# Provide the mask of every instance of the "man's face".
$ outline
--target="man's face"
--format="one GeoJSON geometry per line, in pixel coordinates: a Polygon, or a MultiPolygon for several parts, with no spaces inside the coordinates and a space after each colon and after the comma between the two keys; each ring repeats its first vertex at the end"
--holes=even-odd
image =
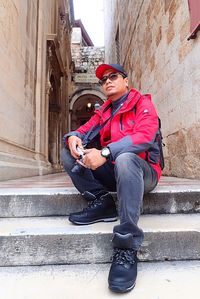
{"type": "MultiPolygon", "coordinates": [[[[108,78],[102,86],[103,91],[105,95],[111,99],[113,101],[117,100],[118,99],[128,91],[128,78],[124,78],[119,72],[115,79],[113,81],[112,78],[108,78]]],[[[110,74],[115,74],[118,72],[116,72],[112,70],[106,70],[103,74],[102,78],[109,75],[110,74]]]]}

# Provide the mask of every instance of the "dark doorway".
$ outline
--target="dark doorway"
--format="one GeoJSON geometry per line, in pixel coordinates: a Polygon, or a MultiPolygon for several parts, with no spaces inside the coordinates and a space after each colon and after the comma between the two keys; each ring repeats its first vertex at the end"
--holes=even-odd
{"type": "Polygon", "coordinates": [[[74,104],[73,109],[71,112],[71,130],[75,130],[80,126],[87,122],[94,113],[95,109],[98,109],[103,103],[103,102],[100,98],[95,95],[90,94],[88,95],[80,96],[74,104]]]}

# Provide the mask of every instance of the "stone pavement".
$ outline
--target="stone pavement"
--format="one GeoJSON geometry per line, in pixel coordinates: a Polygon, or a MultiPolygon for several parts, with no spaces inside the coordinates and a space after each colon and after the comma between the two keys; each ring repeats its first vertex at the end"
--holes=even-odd
{"type": "MultiPolygon", "coordinates": [[[[40,176],[31,177],[13,180],[11,180],[0,182],[0,188],[7,189],[5,188],[13,189],[18,188],[16,189],[23,188],[62,188],[73,187],[73,184],[70,178],[66,173],[62,172],[63,173],[58,173],[40,176]]],[[[200,181],[198,180],[180,178],[172,177],[168,177],[162,176],[159,185],[160,190],[164,188],[166,188],[170,190],[175,190],[181,189],[182,191],[187,190],[193,189],[200,190],[200,181]]]]}
{"type": "Polygon", "coordinates": [[[135,288],[129,293],[121,295],[112,293],[108,288],[107,279],[109,268],[109,264],[71,265],[28,267],[0,268],[0,299],[112,299],[116,298],[133,299],[199,299],[200,261],[184,261],[180,262],[139,263],[138,270],[138,276],[135,288]]]}
{"type": "Polygon", "coordinates": [[[25,178],[0,182],[0,188],[50,188],[61,188],[72,187],[73,185],[69,176],[64,173],[56,173],[54,174],[45,175],[41,176],[37,176],[25,178]]]}

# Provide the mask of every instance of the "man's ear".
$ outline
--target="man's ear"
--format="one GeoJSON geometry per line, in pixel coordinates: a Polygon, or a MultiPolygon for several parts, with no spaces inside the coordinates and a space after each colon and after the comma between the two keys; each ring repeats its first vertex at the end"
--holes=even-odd
{"type": "Polygon", "coordinates": [[[127,77],[123,80],[125,80],[126,87],[128,87],[128,78],[127,77]]]}

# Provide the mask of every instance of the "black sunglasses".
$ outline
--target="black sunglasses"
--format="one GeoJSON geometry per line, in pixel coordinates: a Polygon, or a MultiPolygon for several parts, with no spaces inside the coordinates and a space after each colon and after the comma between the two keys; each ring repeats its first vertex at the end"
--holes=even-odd
{"type": "Polygon", "coordinates": [[[117,80],[119,75],[121,75],[124,79],[125,77],[123,74],[119,73],[112,73],[110,74],[109,74],[101,78],[103,79],[99,80],[99,83],[101,86],[105,84],[108,78],[110,81],[114,81],[117,80]]]}

